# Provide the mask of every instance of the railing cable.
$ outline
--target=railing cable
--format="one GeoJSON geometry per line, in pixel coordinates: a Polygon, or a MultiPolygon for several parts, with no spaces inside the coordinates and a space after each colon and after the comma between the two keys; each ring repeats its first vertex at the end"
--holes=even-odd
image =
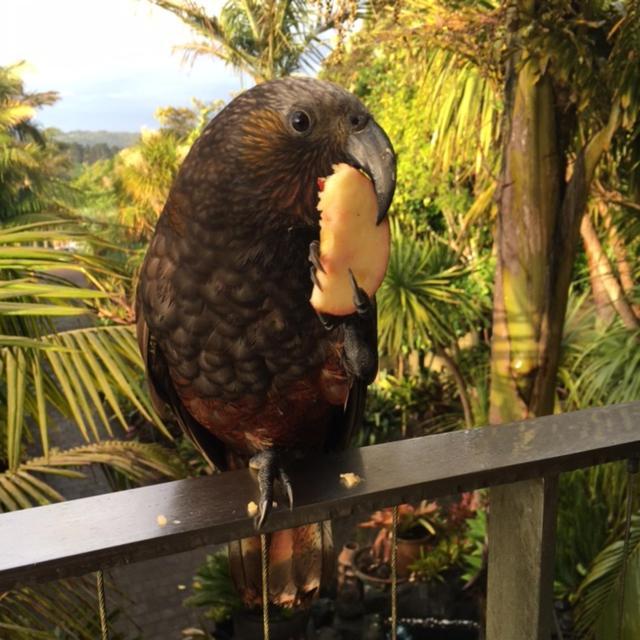
{"type": "Polygon", "coordinates": [[[639,462],[638,458],[630,458],[627,463],[628,476],[627,481],[626,510],[626,517],[623,550],[623,561],[620,579],[620,593],[618,603],[618,632],[617,636],[618,640],[622,640],[624,628],[624,619],[625,597],[630,539],[635,483],[639,468],[639,462]]]}
{"type": "Polygon", "coordinates": [[[398,523],[398,507],[396,504],[392,511],[392,535],[391,558],[391,640],[397,640],[397,545],[398,523]]]}
{"type": "Polygon", "coordinates": [[[269,603],[269,591],[268,587],[269,577],[269,564],[267,540],[266,534],[260,534],[261,556],[262,582],[262,596],[263,618],[263,640],[269,640],[270,636],[269,603]]]}
{"type": "Polygon", "coordinates": [[[109,633],[108,629],[106,605],[104,582],[104,577],[102,569],[99,569],[96,573],[96,578],[97,594],[99,615],[101,632],[101,640],[109,640],[109,633]]]}

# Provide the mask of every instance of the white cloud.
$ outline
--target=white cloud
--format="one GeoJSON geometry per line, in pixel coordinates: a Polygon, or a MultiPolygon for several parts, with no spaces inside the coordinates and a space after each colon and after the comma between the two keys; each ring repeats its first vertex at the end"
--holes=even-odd
{"type": "MultiPolygon", "coordinates": [[[[144,125],[153,125],[152,114],[154,107],[169,104],[187,104],[193,95],[204,99],[225,98],[240,87],[240,77],[217,60],[200,58],[192,67],[182,64],[182,53],[172,51],[174,46],[187,42],[193,38],[192,33],[178,18],[142,0],[0,0],[0,66],[27,59],[31,69],[25,76],[28,88],[35,90],[57,90],[63,97],[61,103],[42,112],[40,119],[46,124],[68,129],[95,126],[94,115],[101,114],[99,121],[106,128],[121,128],[124,122],[130,130],[144,125]],[[113,122],[109,122],[110,108],[118,113],[113,122]],[[131,119],[126,118],[125,106],[130,105],[131,119]]],[[[213,10],[220,2],[209,3],[213,10]]]]}

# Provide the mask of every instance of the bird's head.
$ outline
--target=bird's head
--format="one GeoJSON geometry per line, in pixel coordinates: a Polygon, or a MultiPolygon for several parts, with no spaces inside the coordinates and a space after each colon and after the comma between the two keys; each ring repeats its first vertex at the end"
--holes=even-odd
{"type": "Polygon", "coordinates": [[[331,173],[333,164],[347,163],[361,170],[372,180],[378,204],[378,222],[386,216],[395,189],[396,175],[395,156],[391,142],[358,98],[335,84],[310,78],[292,77],[260,84],[235,98],[209,125],[196,145],[205,151],[226,156],[225,169],[217,162],[225,188],[234,190],[236,198],[244,198],[254,212],[260,211],[287,224],[317,224],[318,180],[331,173]]]}

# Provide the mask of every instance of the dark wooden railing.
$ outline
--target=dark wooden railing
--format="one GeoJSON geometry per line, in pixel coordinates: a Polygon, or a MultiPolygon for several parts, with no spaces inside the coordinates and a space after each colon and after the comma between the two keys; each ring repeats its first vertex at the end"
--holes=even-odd
{"type": "MultiPolygon", "coordinates": [[[[294,509],[276,508],[264,530],[271,531],[395,505],[485,487],[496,487],[491,494],[490,544],[486,638],[490,640],[549,640],[557,473],[609,461],[640,456],[640,402],[547,417],[507,425],[462,431],[361,448],[305,460],[290,468],[296,503],[294,509]],[[341,484],[340,473],[355,472],[364,481],[350,489],[341,484]]],[[[31,582],[46,581],[249,536],[255,532],[253,522],[246,514],[246,504],[257,497],[255,481],[250,471],[244,470],[196,479],[189,479],[77,500],[0,515],[0,591],[31,582]]]]}

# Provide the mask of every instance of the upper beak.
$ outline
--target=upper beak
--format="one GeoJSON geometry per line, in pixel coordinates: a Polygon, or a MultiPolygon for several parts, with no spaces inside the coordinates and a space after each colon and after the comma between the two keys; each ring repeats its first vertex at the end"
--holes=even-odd
{"type": "Polygon", "coordinates": [[[350,134],[346,147],[348,162],[354,166],[362,170],[372,179],[377,198],[378,208],[376,225],[380,223],[386,216],[394,194],[396,182],[396,157],[391,143],[384,130],[371,118],[364,128],[359,131],[355,131],[350,134]]]}

